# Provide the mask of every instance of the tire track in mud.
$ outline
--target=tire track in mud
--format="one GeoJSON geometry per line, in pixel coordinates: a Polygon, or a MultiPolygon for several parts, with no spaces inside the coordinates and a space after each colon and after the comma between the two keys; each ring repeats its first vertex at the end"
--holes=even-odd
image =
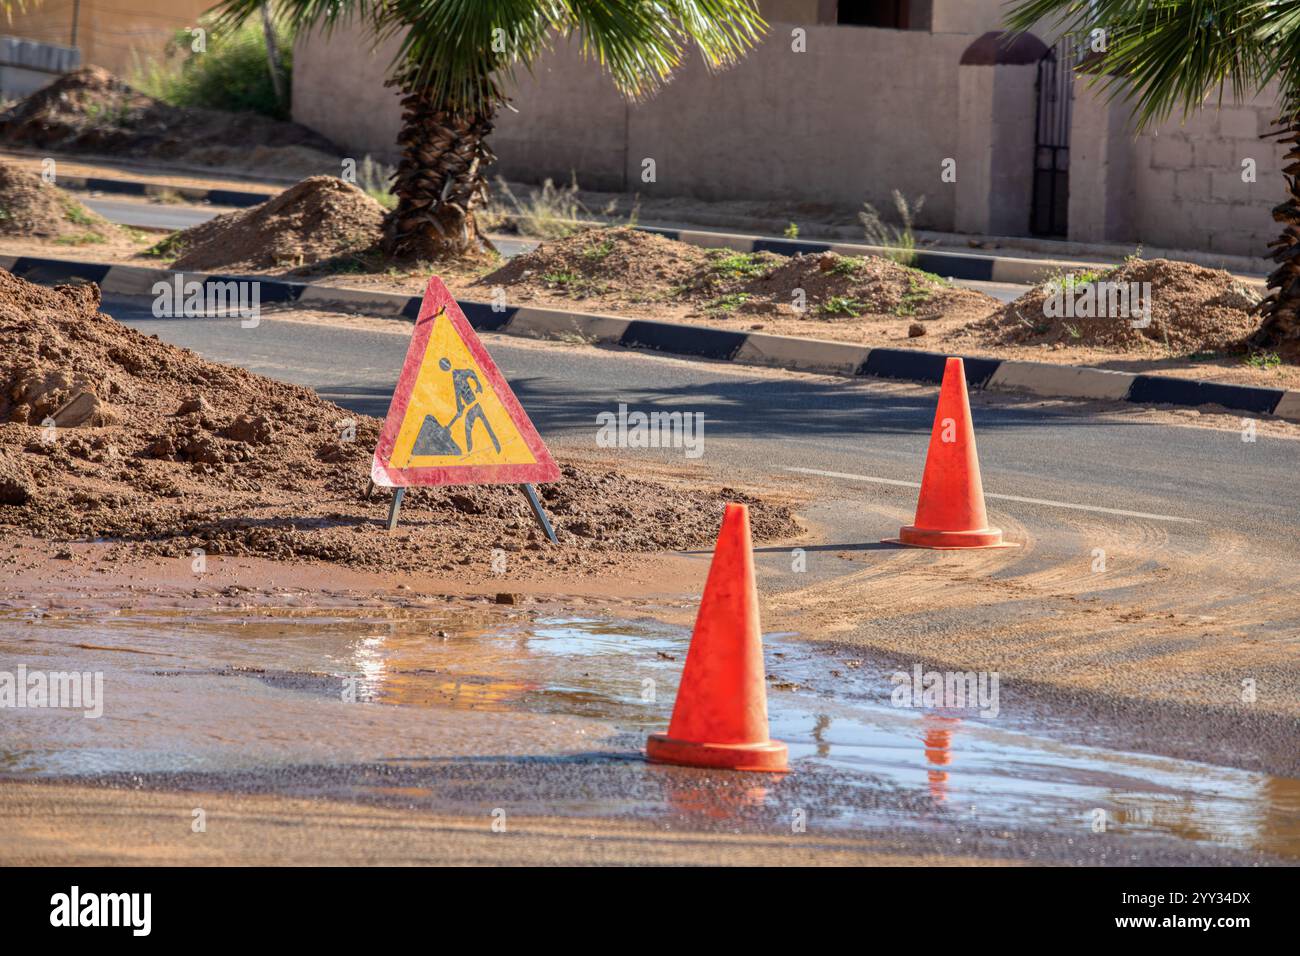
{"type": "MultiPolygon", "coordinates": [[[[967,552],[934,552],[900,548],[833,551],[840,571],[802,586],[767,595],[767,625],[788,628],[806,638],[869,647],[888,655],[961,669],[996,670],[1008,678],[1041,682],[1072,691],[1213,707],[1248,707],[1251,713],[1293,719],[1300,713],[1300,696],[1294,663],[1300,640],[1300,596],[1283,584],[1300,574],[1300,560],[1272,555],[1263,560],[1246,535],[1206,525],[1170,526],[1150,520],[1042,511],[1019,520],[994,508],[990,517],[1020,549],[967,552]]],[[[859,516],[851,535],[840,523],[836,537],[870,540],[877,529],[910,519],[910,506],[853,501],[851,513],[859,516]]]]}

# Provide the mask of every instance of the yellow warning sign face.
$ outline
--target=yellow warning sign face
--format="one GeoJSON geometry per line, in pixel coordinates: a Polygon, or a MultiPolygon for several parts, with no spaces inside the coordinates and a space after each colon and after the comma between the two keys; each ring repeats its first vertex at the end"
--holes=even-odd
{"type": "Polygon", "coordinates": [[[558,477],[558,469],[509,387],[447,290],[436,278],[430,282],[402,372],[375,453],[371,476],[378,485],[391,485],[551,481],[558,477]]]}
{"type": "Polygon", "coordinates": [[[536,458],[470,352],[443,313],[437,315],[398,435],[390,464],[396,468],[502,464],[535,464],[536,458]]]}

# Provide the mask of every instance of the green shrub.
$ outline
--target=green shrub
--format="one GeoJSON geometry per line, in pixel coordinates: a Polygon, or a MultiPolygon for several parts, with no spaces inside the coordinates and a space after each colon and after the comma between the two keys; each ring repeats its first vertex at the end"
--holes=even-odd
{"type": "Polygon", "coordinates": [[[817,312],[826,315],[856,317],[865,311],[866,305],[858,300],[842,295],[837,295],[829,298],[816,308],[817,312]]]}
{"type": "Polygon", "coordinates": [[[756,253],[746,253],[720,249],[710,249],[709,254],[713,261],[709,268],[714,275],[726,279],[749,278],[758,278],[769,272],[771,267],[756,253]]]}
{"type": "Polygon", "coordinates": [[[741,292],[725,294],[712,300],[705,305],[705,310],[711,312],[730,312],[738,308],[751,298],[750,294],[741,292]]]}
{"type": "Polygon", "coordinates": [[[1282,361],[1278,353],[1265,351],[1261,352],[1256,352],[1243,359],[1244,364],[1256,368],[1264,370],[1274,369],[1280,367],[1282,361]]]}
{"type": "Polygon", "coordinates": [[[206,21],[201,21],[208,30],[204,53],[192,50],[192,37],[188,30],[178,30],[166,47],[163,59],[143,63],[137,59],[130,78],[131,84],[149,95],[175,106],[253,112],[279,119],[289,119],[293,37],[286,27],[277,27],[276,38],[283,69],[284,103],[277,99],[268,64],[266,40],[260,20],[251,20],[233,32],[215,32],[206,21]]]}

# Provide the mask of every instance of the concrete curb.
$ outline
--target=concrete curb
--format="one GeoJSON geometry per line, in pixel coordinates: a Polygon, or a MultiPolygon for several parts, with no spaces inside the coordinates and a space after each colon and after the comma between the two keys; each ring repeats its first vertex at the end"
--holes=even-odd
{"type": "MultiPolygon", "coordinates": [[[[941,380],[947,354],[904,349],[874,348],[855,344],[533,307],[508,306],[498,311],[488,302],[458,300],[470,324],[478,330],[537,338],[571,338],[736,363],[855,377],[870,376],[938,384],[941,380]]],[[[1217,405],[1227,409],[1300,421],[1300,391],[1252,387],[1084,367],[963,356],[969,387],[1041,396],[1183,406],[1217,405]]],[[[390,292],[338,288],[259,277],[191,273],[187,280],[204,283],[258,281],[262,303],[292,303],[327,310],[367,312],[381,317],[415,319],[422,297],[390,292]]],[[[97,282],[105,293],[148,296],[156,282],[173,283],[177,274],[171,270],[29,257],[0,256],[0,267],[26,280],[48,285],[78,281],[97,282]]]]}
{"type": "MultiPolygon", "coordinates": [[[[1080,260],[1023,258],[920,249],[916,252],[915,267],[948,278],[1032,285],[1058,273],[1098,269],[1098,263],[1080,260]]],[[[773,238],[732,233],[673,229],[650,226],[637,226],[641,230],[693,245],[715,248],[727,248],[742,252],[770,252],[789,256],[830,251],[849,256],[888,256],[890,249],[858,243],[773,238]]]]}
{"type": "Polygon", "coordinates": [[[204,202],[214,205],[245,208],[257,205],[273,197],[276,193],[204,188],[139,181],[79,176],[60,173],[57,184],[64,188],[120,195],[144,197],[178,196],[193,202],[204,202]]]}

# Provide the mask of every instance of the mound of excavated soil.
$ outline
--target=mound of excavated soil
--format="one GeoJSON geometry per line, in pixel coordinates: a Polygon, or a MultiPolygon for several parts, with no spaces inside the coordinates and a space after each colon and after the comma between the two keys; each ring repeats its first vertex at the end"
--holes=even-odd
{"type": "Polygon", "coordinates": [[[845,257],[832,252],[785,257],[769,253],[743,253],[699,247],[628,228],[590,230],[544,244],[477,281],[480,286],[500,286],[534,296],[560,292],[571,298],[602,300],[606,302],[673,302],[694,304],[700,313],[725,318],[728,314],[779,315],[825,321],[839,321],[881,317],[923,319],[964,311],[973,316],[989,314],[997,302],[979,292],[954,287],[931,275],[880,257],[845,257]]]}
{"type": "Polygon", "coordinates": [[[786,257],[771,271],[746,283],[741,291],[753,297],[740,308],[745,312],[782,313],[790,311],[798,289],[806,296],[809,317],[827,320],[840,320],[857,316],[888,316],[927,320],[962,312],[983,315],[996,306],[996,301],[980,292],[950,285],[937,277],[882,257],[847,257],[831,252],[786,257]]]}
{"type": "Polygon", "coordinates": [[[66,75],[24,99],[0,117],[0,143],[53,150],[184,161],[195,164],[250,169],[269,167],[298,176],[338,169],[339,149],[331,142],[301,125],[251,114],[172,106],[139,92],[101,68],[89,67],[66,75]]]}
{"type": "Polygon", "coordinates": [[[39,174],[0,159],[0,235],[60,240],[93,242],[107,237],[115,231],[115,227],[55,186],[44,181],[39,174]]]}
{"type": "Polygon", "coordinates": [[[543,543],[522,495],[511,486],[416,489],[407,495],[400,531],[391,535],[382,527],[387,503],[362,499],[380,421],[348,412],[304,389],[215,363],[127,328],[99,311],[99,289],[93,285],[42,288],[0,270],[0,525],[49,539],[107,538],[143,552],[185,558],[197,547],[209,554],[312,558],[394,570],[463,568],[465,575],[489,574],[492,548],[521,552],[510,561],[584,566],[609,563],[617,553],[707,546],[715,538],[724,500],[749,500],[756,537],[786,537],[797,528],[788,510],[721,489],[714,493],[644,481],[616,472],[564,465],[560,481],[539,486],[561,544],[543,543]]]}
{"type": "Polygon", "coordinates": [[[1038,286],[969,328],[983,345],[1032,345],[1102,349],[1123,353],[1194,353],[1231,352],[1244,348],[1244,341],[1260,322],[1251,311],[1259,298],[1238,283],[1228,272],[1165,259],[1132,260],[1115,269],[1081,277],[1072,284],[1062,277],[1038,286]],[[1093,283],[1121,284],[1135,290],[1128,301],[1142,303],[1145,287],[1128,285],[1150,283],[1150,324],[1138,329],[1133,324],[1145,321],[1145,316],[1083,317],[1077,313],[1104,312],[1102,308],[1090,308],[1088,301],[1105,301],[1106,286],[1086,287],[1093,283]],[[1075,317],[1061,314],[1067,297],[1073,297],[1075,317]]]}
{"type": "MultiPolygon", "coordinates": [[[[645,301],[669,296],[680,298],[699,294],[698,286],[708,271],[709,251],[658,235],[627,228],[587,230],[564,238],[544,242],[531,252],[518,256],[478,281],[484,285],[498,285],[521,291],[544,291],[559,288],[576,298],[604,294],[645,301]]],[[[763,266],[774,265],[779,257],[764,252],[754,260],[763,266]]]]}
{"type": "Polygon", "coordinates": [[[358,187],[331,176],[310,177],[255,207],[228,213],[168,237],[158,248],[161,253],[177,256],[171,266],[178,270],[253,270],[303,266],[323,261],[345,252],[365,250],[379,240],[385,210],[358,187]]]}

